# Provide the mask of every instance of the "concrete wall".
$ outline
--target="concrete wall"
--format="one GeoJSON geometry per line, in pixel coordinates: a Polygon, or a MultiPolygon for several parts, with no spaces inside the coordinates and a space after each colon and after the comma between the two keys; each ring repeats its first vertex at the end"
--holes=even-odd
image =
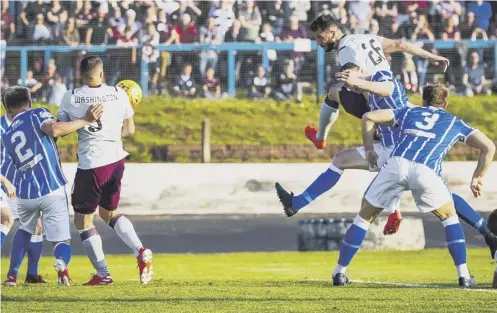
{"type": "MultiPolygon", "coordinates": [[[[282,214],[282,209],[274,190],[274,183],[277,181],[296,193],[301,193],[310,182],[328,167],[328,164],[182,164],[167,163],[169,164],[128,164],[124,176],[122,191],[121,208],[123,213],[136,215],[159,214],[282,214]]],[[[347,212],[354,213],[358,211],[362,195],[375,174],[363,171],[351,170],[345,172],[342,178],[333,191],[324,195],[305,209],[307,213],[347,212]]],[[[465,198],[479,211],[491,211],[497,207],[497,167],[494,163],[486,176],[484,194],[480,199],[473,198],[470,192],[469,185],[476,162],[449,162],[445,164],[446,178],[452,191],[458,193],[465,198]]],[[[63,164],[68,181],[67,190],[70,194],[76,169],[76,164],[63,164]]],[[[410,195],[405,194],[401,202],[401,210],[406,211],[417,211],[410,195]]]]}

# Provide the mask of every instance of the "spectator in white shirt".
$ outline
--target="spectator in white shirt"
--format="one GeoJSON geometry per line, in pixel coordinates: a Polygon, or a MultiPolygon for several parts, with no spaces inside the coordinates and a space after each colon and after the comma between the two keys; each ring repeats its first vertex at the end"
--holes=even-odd
{"type": "Polygon", "coordinates": [[[62,79],[58,74],[55,78],[54,83],[52,84],[48,103],[51,105],[55,105],[59,107],[60,107],[62,99],[64,95],[67,90],[66,86],[63,84],[62,79]]]}
{"type": "Polygon", "coordinates": [[[33,26],[32,31],[31,40],[37,41],[39,40],[43,41],[44,40],[50,40],[51,38],[51,34],[48,28],[45,23],[43,14],[38,14],[36,20],[36,24],[33,26]]]}

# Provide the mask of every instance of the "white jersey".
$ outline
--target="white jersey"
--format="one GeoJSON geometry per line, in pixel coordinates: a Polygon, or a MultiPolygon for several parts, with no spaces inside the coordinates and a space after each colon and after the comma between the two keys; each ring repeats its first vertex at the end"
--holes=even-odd
{"type": "Polygon", "coordinates": [[[69,121],[79,119],[85,116],[88,109],[91,105],[103,104],[103,115],[98,121],[78,130],[78,167],[82,169],[90,169],[110,164],[118,161],[126,157],[128,153],[124,151],[121,139],[121,134],[124,120],[133,116],[134,112],[129,102],[128,96],[124,90],[119,87],[103,85],[99,87],[91,87],[85,86],[67,91],[63,97],[60,109],[58,113],[58,120],[63,121],[69,121]]]}
{"type": "Polygon", "coordinates": [[[382,37],[374,35],[362,34],[357,34],[353,35],[347,35],[340,39],[338,48],[340,65],[342,66],[349,62],[357,65],[369,74],[371,75],[380,71],[390,71],[390,66],[385,56],[382,46],[382,37]]]}

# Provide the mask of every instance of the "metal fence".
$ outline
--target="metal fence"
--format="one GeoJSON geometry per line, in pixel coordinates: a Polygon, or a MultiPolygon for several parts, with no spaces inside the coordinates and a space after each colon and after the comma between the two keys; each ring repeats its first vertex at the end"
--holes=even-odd
{"type": "MultiPolygon", "coordinates": [[[[169,88],[176,76],[181,75],[183,66],[187,64],[195,64],[192,75],[202,82],[207,67],[214,67],[223,89],[231,96],[241,95],[247,88],[247,80],[257,72],[257,64],[261,64],[267,72],[277,73],[283,66],[284,60],[292,60],[295,64],[295,69],[301,82],[305,82],[308,92],[314,92],[318,95],[324,94],[327,85],[339,67],[335,52],[326,54],[314,41],[302,40],[291,43],[226,43],[217,45],[199,44],[162,45],[152,47],[138,45],[127,47],[111,45],[91,46],[12,46],[2,47],[2,53],[5,57],[2,68],[5,72],[5,76],[10,84],[29,84],[33,71],[45,72],[52,59],[68,88],[79,85],[78,62],[86,54],[98,54],[104,58],[107,83],[112,84],[123,78],[139,80],[145,96],[156,91],[151,89],[163,83],[169,88]],[[153,53],[157,55],[156,59],[149,57],[153,53]],[[208,58],[209,51],[214,57],[208,58]]],[[[416,41],[443,55],[456,56],[463,61],[452,64],[452,68],[463,68],[471,50],[478,52],[482,57],[489,79],[497,78],[497,40],[478,40],[444,41],[438,40],[433,42],[427,41],[416,41]]],[[[405,67],[403,63],[395,66],[401,70],[405,67]]],[[[452,71],[452,76],[460,76],[457,71],[452,71]]]]}

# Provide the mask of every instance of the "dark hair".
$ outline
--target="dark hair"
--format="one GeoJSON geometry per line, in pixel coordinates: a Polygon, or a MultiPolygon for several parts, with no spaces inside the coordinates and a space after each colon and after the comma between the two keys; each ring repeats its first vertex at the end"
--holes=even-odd
{"type": "Polygon", "coordinates": [[[323,30],[329,27],[330,26],[339,26],[339,23],[329,14],[324,14],[319,16],[314,20],[310,23],[309,29],[313,32],[315,32],[319,30],[323,30]]]}
{"type": "Polygon", "coordinates": [[[6,109],[18,109],[31,106],[31,96],[28,88],[20,86],[14,86],[8,88],[4,93],[2,97],[3,102],[6,109]]]}
{"type": "Polygon", "coordinates": [[[422,98],[428,106],[441,107],[445,107],[447,103],[447,99],[449,95],[449,89],[445,85],[441,84],[430,84],[432,85],[427,85],[423,87],[423,91],[422,98]]]}
{"type": "Polygon", "coordinates": [[[340,68],[341,73],[343,71],[354,69],[360,69],[360,67],[354,63],[350,62],[349,62],[345,64],[340,68]]]}
{"type": "Polygon", "coordinates": [[[88,76],[89,75],[96,69],[104,65],[101,59],[97,56],[89,56],[84,58],[81,62],[81,68],[80,66],[81,73],[82,73],[88,76]]]}
{"type": "Polygon", "coordinates": [[[489,229],[493,234],[497,236],[497,209],[496,209],[489,215],[487,223],[489,229]]]}

